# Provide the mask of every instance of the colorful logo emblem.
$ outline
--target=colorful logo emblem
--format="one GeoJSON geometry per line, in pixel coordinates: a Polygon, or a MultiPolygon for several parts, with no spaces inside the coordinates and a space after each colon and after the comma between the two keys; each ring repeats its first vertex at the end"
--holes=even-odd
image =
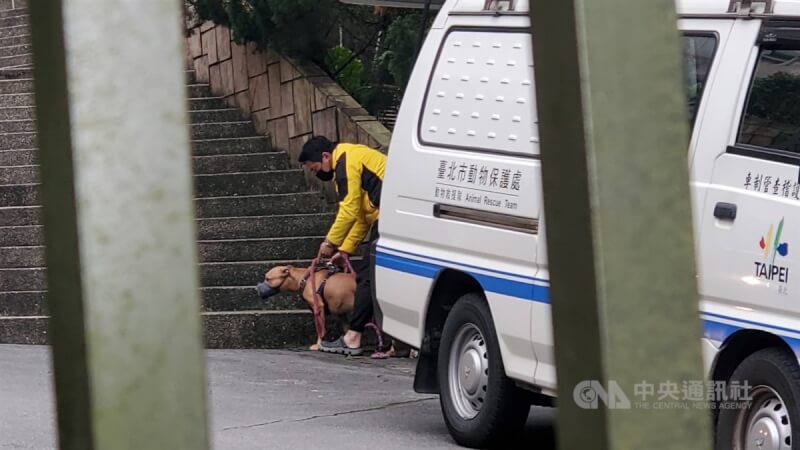
{"type": "Polygon", "coordinates": [[[764,250],[764,257],[765,259],[769,258],[769,264],[774,264],[776,254],[784,257],[788,255],[788,243],[780,241],[784,223],[784,219],[782,218],[778,225],[777,231],[775,234],[774,231],[774,225],[770,225],[768,232],[766,237],[762,237],[759,243],[760,248],[764,250]],[[773,239],[773,232],[774,234],[774,240],[773,239]]]}
{"type": "Polygon", "coordinates": [[[779,223],[776,231],[773,223],[769,228],[767,234],[760,239],[759,246],[763,251],[764,262],[755,261],[755,273],[756,277],[785,284],[788,283],[789,268],[775,263],[776,256],[786,257],[788,254],[788,243],[781,241],[784,219],[782,218],[779,223]]]}

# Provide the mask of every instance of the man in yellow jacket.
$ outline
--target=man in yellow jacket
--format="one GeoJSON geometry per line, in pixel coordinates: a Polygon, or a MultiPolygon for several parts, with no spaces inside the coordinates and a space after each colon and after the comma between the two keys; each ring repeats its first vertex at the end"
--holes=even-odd
{"type": "MultiPolygon", "coordinates": [[[[339,203],[337,216],[319,250],[320,257],[333,257],[334,262],[340,259],[342,254],[352,255],[370,233],[367,245],[377,238],[377,221],[379,216],[380,196],[387,155],[363,145],[330,142],[326,137],[316,136],[305,143],[298,160],[321,181],[333,180],[339,203]]],[[[348,332],[336,341],[322,343],[320,351],[353,355],[361,355],[361,336],[373,313],[369,274],[369,262],[367,258],[353,263],[357,276],[357,285],[353,311],[348,332]]]]}

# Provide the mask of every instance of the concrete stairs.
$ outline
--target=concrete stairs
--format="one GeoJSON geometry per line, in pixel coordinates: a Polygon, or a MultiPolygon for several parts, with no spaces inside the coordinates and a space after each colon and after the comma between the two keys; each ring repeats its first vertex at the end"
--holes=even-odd
{"type": "MultiPolygon", "coordinates": [[[[253,289],[270,266],[290,263],[304,268],[310,263],[333,217],[321,193],[309,191],[302,170],[292,169],[286,152],[271,148],[267,138],[256,133],[252,123],[211,93],[208,85],[195,83],[194,72],[188,71],[187,76],[195,180],[196,212],[200,261],[202,307],[206,344],[210,348],[271,348],[311,344],[314,338],[313,322],[304,302],[296,295],[281,295],[263,302],[253,289]]],[[[31,57],[24,9],[0,11],[0,343],[27,344],[48,344],[47,328],[46,277],[39,191],[39,178],[31,57]]]]}

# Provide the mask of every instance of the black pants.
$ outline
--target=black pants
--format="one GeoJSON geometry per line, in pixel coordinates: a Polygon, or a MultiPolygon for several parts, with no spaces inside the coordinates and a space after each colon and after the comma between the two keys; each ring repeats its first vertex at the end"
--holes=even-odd
{"type": "Polygon", "coordinates": [[[378,238],[377,228],[378,224],[376,221],[373,225],[368,237],[360,246],[367,249],[367,252],[362,252],[363,259],[351,262],[356,273],[356,289],[353,309],[350,320],[350,329],[359,333],[363,333],[367,325],[372,318],[373,314],[373,306],[371,290],[370,268],[369,264],[368,251],[369,245],[378,238]]]}

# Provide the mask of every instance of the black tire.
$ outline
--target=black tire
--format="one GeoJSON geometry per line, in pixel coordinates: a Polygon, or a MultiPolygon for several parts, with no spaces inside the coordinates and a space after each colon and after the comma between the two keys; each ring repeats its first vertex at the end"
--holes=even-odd
{"type": "MultiPolygon", "coordinates": [[[[790,448],[797,448],[800,443],[800,368],[794,355],[789,352],[776,348],[768,348],[754,353],[746,358],[736,369],[729,380],[729,384],[738,383],[741,387],[747,382],[749,396],[753,397],[754,403],[746,402],[744,407],[720,407],[715,433],[715,450],[744,450],[743,441],[756,438],[755,434],[748,435],[747,430],[752,416],[764,410],[768,410],[770,414],[774,414],[777,420],[770,423],[780,423],[776,429],[780,430],[775,435],[784,437],[778,441],[789,439],[790,448]],[[782,401],[773,400],[769,403],[761,402],[758,398],[768,398],[776,393],[782,401]],[[788,419],[788,424],[782,422],[788,419]],[[764,409],[760,408],[760,403],[764,409]]],[[[765,420],[770,420],[768,415],[765,420]]]]}
{"type": "Polygon", "coordinates": [[[484,299],[476,293],[463,295],[457,302],[446,319],[439,348],[437,373],[440,392],[440,403],[446,424],[451,435],[459,445],[474,448],[484,448],[505,444],[523,427],[530,411],[531,405],[526,392],[519,388],[506,376],[490,311],[484,299]],[[449,386],[450,375],[449,371],[451,350],[458,333],[467,324],[473,324],[485,339],[486,357],[485,361],[488,368],[488,378],[484,397],[477,415],[471,418],[465,418],[460,415],[449,386]]]}

